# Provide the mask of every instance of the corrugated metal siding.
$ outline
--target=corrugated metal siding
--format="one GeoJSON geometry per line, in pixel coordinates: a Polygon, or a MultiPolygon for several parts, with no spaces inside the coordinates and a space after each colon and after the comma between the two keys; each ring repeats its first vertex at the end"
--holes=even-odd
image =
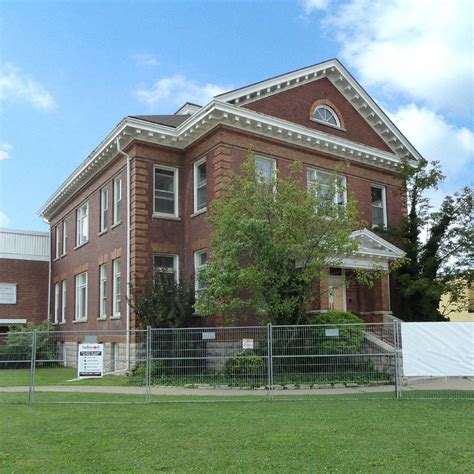
{"type": "Polygon", "coordinates": [[[35,232],[0,229],[0,258],[15,259],[37,260],[48,261],[49,259],[49,234],[45,232],[35,232]]]}

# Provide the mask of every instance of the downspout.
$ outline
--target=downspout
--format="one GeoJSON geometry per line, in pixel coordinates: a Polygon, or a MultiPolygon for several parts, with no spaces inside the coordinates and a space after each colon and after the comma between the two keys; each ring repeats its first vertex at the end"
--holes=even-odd
{"type": "Polygon", "coordinates": [[[48,248],[49,249],[48,256],[48,293],[47,314],[47,318],[46,318],[49,323],[50,320],[51,298],[51,280],[52,266],[51,257],[52,253],[51,248],[51,233],[52,229],[49,222],[46,218],[43,218],[43,221],[48,225],[49,225],[48,248]]]}
{"type": "Polygon", "coordinates": [[[127,178],[127,252],[126,289],[126,366],[127,370],[130,370],[130,315],[131,317],[130,308],[130,295],[131,273],[131,266],[130,262],[131,254],[131,184],[130,157],[128,154],[121,150],[120,146],[119,137],[117,137],[116,141],[118,153],[124,156],[126,160],[127,178]]]}

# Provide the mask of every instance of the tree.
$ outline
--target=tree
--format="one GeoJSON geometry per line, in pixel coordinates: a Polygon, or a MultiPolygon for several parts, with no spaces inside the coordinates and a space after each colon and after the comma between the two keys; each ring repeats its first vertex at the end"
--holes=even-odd
{"type": "Polygon", "coordinates": [[[211,227],[211,258],[206,268],[200,271],[199,278],[207,287],[200,296],[196,306],[201,315],[221,314],[227,323],[242,317],[244,313],[253,313],[264,321],[285,324],[300,324],[306,322],[306,311],[315,296],[315,284],[328,267],[339,265],[343,258],[356,250],[358,246],[350,237],[352,231],[362,225],[358,222],[354,199],[350,195],[345,206],[341,198],[345,193],[342,179],[335,174],[313,186],[308,193],[302,179],[302,165],[296,162],[291,165],[287,177],[276,173],[270,178],[264,178],[257,168],[255,157],[250,153],[239,174],[232,173],[223,187],[222,196],[211,204],[208,220],[211,227]]]}
{"type": "Polygon", "coordinates": [[[194,311],[193,306],[195,301],[194,294],[194,289],[187,280],[176,281],[173,274],[155,271],[141,289],[132,289],[131,305],[135,312],[140,323],[144,326],[151,326],[157,328],[174,328],[185,327],[193,315],[194,311]]]}
{"type": "Polygon", "coordinates": [[[400,318],[409,321],[443,321],[450,314],[440,311],[440,302],[442,294],[448,294],[452,303],[451,310],[456,310],[466,304],[464,293],[465,287],[474,278],[472,269],[474,232],[472,217],[472,190],[466,188],[452,196],[446,196],[438,210],[434,212],[427,196],[430,191],[437,190],[439,184],[444,178],[438,162],[423,162],[414,168],[405,163],[404,172],[408,212],[401,230],[407,252],[407,263],[398,270],[397,286],[400,297],[399,307],[396,312],[400,318]]]}

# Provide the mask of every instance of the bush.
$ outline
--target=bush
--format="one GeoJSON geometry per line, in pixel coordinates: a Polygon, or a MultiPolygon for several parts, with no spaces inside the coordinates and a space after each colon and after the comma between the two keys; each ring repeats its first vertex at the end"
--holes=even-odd
{"type": "Polygon", "coordinates": [[[222,370],[222,374],[228,381],[232,381],[236,379],[243,381],[247,381],[256,382],[258,378],[262,376],[265,365],[264,359],[252,352],[246,352],[244,353],[240,353],[230,359],[227,359],[222,370]]]}

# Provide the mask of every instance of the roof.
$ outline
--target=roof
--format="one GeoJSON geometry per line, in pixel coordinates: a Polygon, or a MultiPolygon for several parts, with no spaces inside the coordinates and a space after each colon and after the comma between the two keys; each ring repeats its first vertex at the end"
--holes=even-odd
{"type": "Polygon", "coordinates": [[[0,229],[0,259],[11,259],[28,260],[49,261],[49,232],[30,231],[26,230],[0,229]]]}
{"type": "Polygon", "coordinates": [[[175,128],[183,123],[186,119],[190,117],[190,114],[185,114],[181,115],[144,115],[128,116],[134,118],[145,121],[158,124],[175,128]]]}

